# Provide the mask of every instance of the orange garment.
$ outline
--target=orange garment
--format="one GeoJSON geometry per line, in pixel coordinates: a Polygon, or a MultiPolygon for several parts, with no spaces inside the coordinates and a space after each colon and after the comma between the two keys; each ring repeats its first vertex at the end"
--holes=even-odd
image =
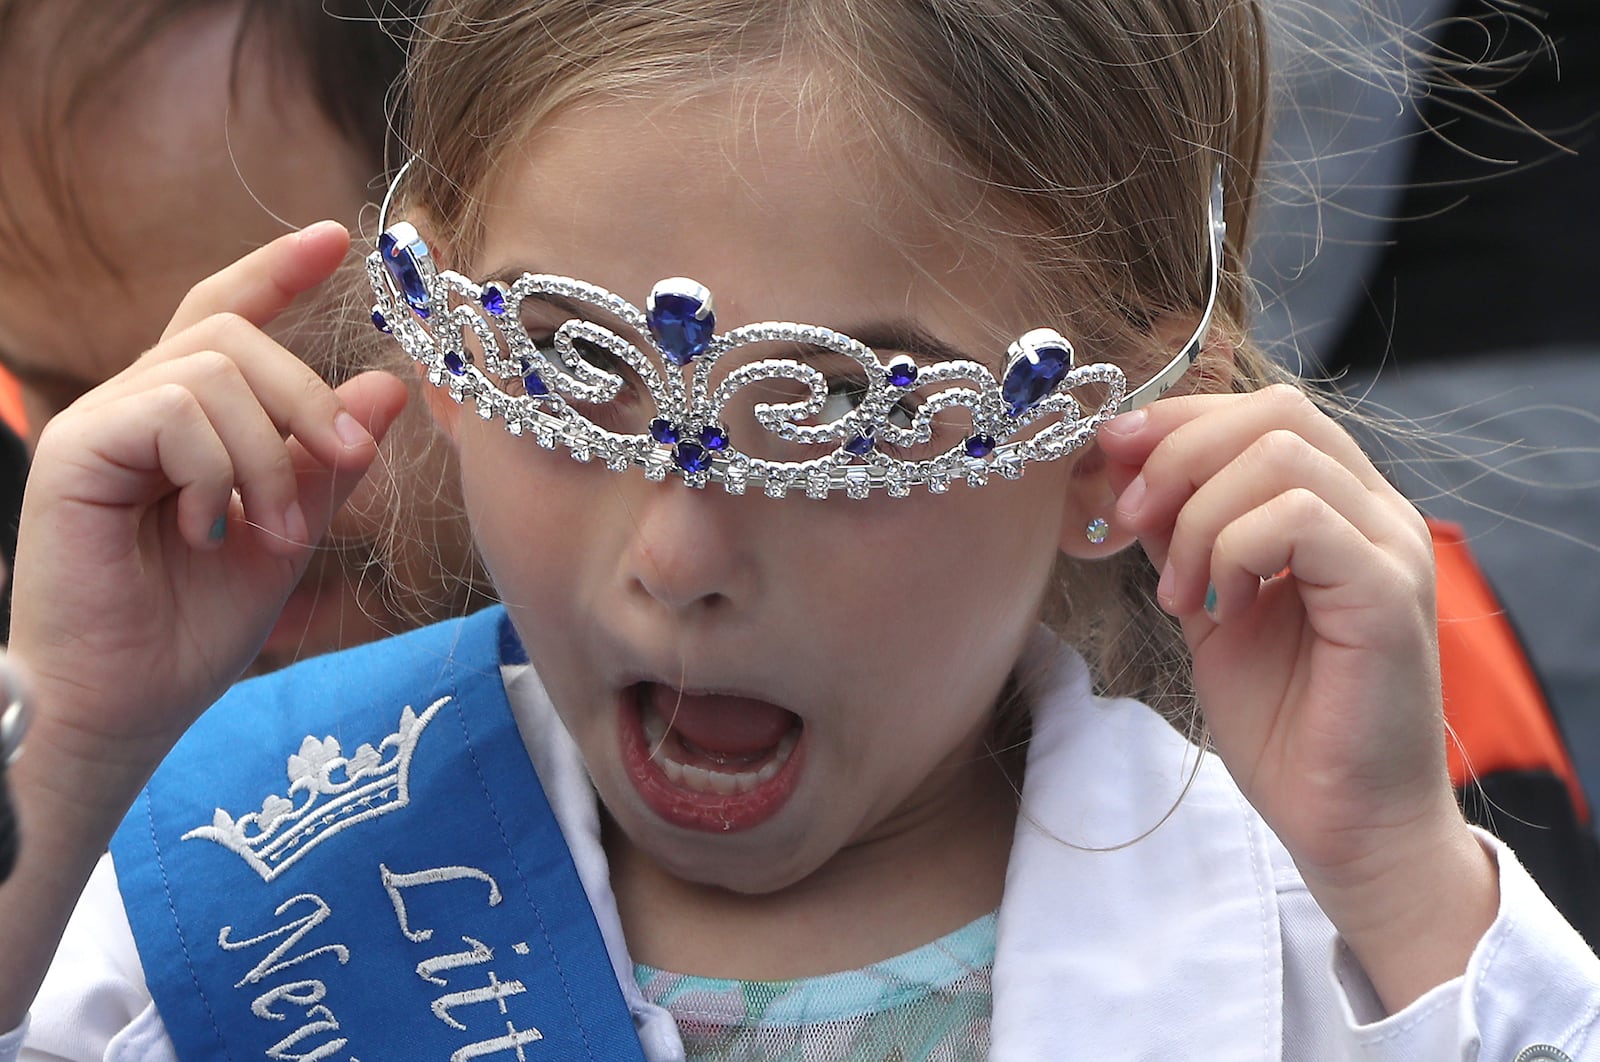
{"type": "Polygon", "coordinates": [[[27,420],[22,401],[20,387],[14,377],[6,369],[0,368],[0,418],[20,438],[27,439],[27,420]]]}
{"type": "Polygon", "coordinates": [[[1517,635],[1472,556],[1459,525],[1429,519],[1436,559],[1440,654],[1445,714],[1451,733],[1448,750],[1451,778],[1458,788],[1472,780],[1500,772],[1547,771],[1564,783],[1579,821],[1587,825],[1591,815],[1566,745],[1517,635]]]}

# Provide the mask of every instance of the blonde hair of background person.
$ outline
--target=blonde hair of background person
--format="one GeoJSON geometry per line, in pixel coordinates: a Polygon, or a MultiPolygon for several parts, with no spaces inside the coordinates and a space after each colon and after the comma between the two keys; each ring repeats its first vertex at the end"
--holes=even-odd
{"type": "MultiPolygon", "coordinates": [[[[1262,10],[1234,0],[1073,3],[703,2],[502,4],[442,2],[420,26],[411,77],[414,164],[393,210],[424,229],[442,262],[476,278],[555,271],[637,297],[662,275],[694,275],[718,294],[721,320],[913,326],[998,369],[1006,342],[1046,321],[1138,384],[1167,362],[1202,315],[1209,266],[1207,188],[1220,165],[1228,226],[1220,308],[1189,390],[1107,423],[1093,446],[1010,481],[900,499],[743,498],[568,460],[425,391],[459,458],[467,516],[498,591],[601,803],[606,861],[592,903],[617,913],[629,958],[656,970],[770,983],[868,967],[977,924],[999,908],[991,1017],[997,1057],[1069,1052],[1204,1051],[1228,1001],[1263,1008],[1249,1048],[1262,1055],[1507,1056],[1536,1037],[1578,1049],[1593,1028],[1600,967],[1504,849],[1463,822],[1445,773],[1427,530],[1338,425],[1271,372],[1243,337],[1240,266],[1263,130],[1262,10]],[[665,774],[674,756],[712,773],[780,772],[724,804],[724,830],[663,807],[655,792],[704,806],[705,784],[665,774]],[[1245,864],[1253,884],[1187,921],[1156,902],[1196,893],[1245,864]],[[1092,685],[1203,719],[1213,759],[1136,701],[1091,698],[1092,685]],[[1258,979],[1232,984],[1207,964],[1236,945],[1260,963],[1258,979]],[[658,759],[623,755],[628,733],[659,726],[658,759]],[[721,742],[740,727],[768,737],[725,757],[721,742]],[[1044,617],[1083,655],[1037,644],[1044,617]],[[1063,895],[1059,884],[1089,867],[1100,889],[1063,895]],[[1190,814],[1226,814],[1237,831],[1196,830],[1190,814]]],[[[338,499],[354,487],[404,397],[392,376],[364,374],[331,391],[256,329],[329,274],[347,249],[338,226],[319,225],[271,244],[196,288],[150,355],[60,416],[43,441],[23,523],[14,648],[35,670],[39,721],[14,778],[24,818],[52,843],[28,850],[0,902],[0,1023],[19,1023],[107,836],[161,756],[242,667],[338,499]]],[[[634,1010],[651,1057],[684,1057],[667,999],[634,1010]]],[[[945,1032],[949,1050],[989,1048],[989,1021],[945,1032]]],[[[592,415],[638,419],[637,390],[592,415]]],[[[74,1014],[70,985],[42,996],[74,1014]]],[[[39,1012],[40,1035],[57,1036],[61,1017],[39,1012]]]]}

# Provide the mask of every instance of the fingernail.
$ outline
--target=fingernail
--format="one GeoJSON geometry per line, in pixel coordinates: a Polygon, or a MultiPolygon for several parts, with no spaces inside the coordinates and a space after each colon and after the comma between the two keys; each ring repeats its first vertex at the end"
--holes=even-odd
{"type": "Polygon", "coordinates": [[[309,534],[306,520],[299,503],[295,500],[285,511],[284,516],[285,536],[291,541],[298,544],[306,544],[309,540],[309,534]]]}
{"type": "Polygon", "coordinates": [[[372,435],[350,414],[342,410],[335,418],[334,429],[346,449],[357,449],[372,443],[372,435]]]}
{"type": "Polygon", "coordinates": [[[1137,517],[1147,491],[1147,484],[1141,474],[1133,479],[1124,490],[1117,502],[1117,511],[1126,520],[1130,521],[1137,517]]]}
{"type": "Polygon", "coordinates": [[[331,228],[342,228],[339,222],[329,219],[325,219],[313,223],[301,229],[298,234],[301,239],[313,238],[318,234],[331,228]]]}
{"type": "Polygon", "coordinates": [[[1171,601],[1172,587],[1175,580],[1175,573],[1170,562],[1164,566],[1160,576],[1156,593],[1158,602],[1165,606],[1169,606],[1171,601]]]}
{"type": "Polygon", "coordinates": [[[1133,435],[1143,428],[1148,418],[1148,411],[1144,409],[1137,409],[1119,415],[1106,422],[1100,429],[1101,432],[1109,432],[1115,435],[1133,435]]]}
{"type": "Polygon", "coordinates": [[[1208,615],[1215,621],[1218,602],[1217,591],[1213,584],[1208,583],[1203,606],[1208,615]]]}
{"type": "Polygon", "coordinates": [[[216,518],[209,530],[209,537],[212,542],[220,542],[224,540],[227,527],[227,519],[226,515],[221,515],[216,518]]]}

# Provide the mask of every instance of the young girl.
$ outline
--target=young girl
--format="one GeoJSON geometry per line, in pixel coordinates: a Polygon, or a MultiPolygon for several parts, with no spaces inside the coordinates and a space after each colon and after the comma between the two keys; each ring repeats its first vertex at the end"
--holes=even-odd
{"type": "Polygon", "coordinates": [[[420,26],[412,79],[416,160],[397,184],[374,265],[375,323],[424,367],[434,417],[458,453],[472,530],[505,608],[245,684],[199,718],[248,661],[332,512],[364,473],[404,388],[379,372],[330,390],[257,329],[332,270],[348,238],[324,224],[266,246],[195,289],[154,351],[57,418],[42,440],[21,530],[13,650],[32,669],[36,722],[12,775],[26,846],[0,907],[0,1057],[537,1058],[1574,1058],[1599,1049],[1600,966],[1501,846],[1463,823],[1445,775],[1426,530],[1341,429],[1293,389],[1274,386],[1241,335],[1240,257],[1261,133],[1260,11],[1235,0],[1003,4],[698,0],[620,5],[452,0],[420,26]]]}

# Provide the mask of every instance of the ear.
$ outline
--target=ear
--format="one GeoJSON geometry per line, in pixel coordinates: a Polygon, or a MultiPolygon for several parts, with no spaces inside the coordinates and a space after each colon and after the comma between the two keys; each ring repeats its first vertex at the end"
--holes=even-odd
{"type": "MultiPolygon", "coordinates": [[[[1134,535],[1117,527],[1114,517],[1115,501],[1139,470],[1110,463],[1097,445],[1093,443],[1075,459],[1070,471],[1059,550],[1081,561],[1103,558],[1125,549],[1135,541],[1134,535]]],[[[1214,321],[1197,360],[1169,392],[1169,396],[1227,391],[1234,374],[1236,343],[1226,328],[1214,321]]],[[[1151,347],[1130,358],[1117,359],[1126,366],[1143,366],[1144,377],[1129,380],[1130,391],[1168,364],[1192,335],[1197,323],[1193,318],[1163,318],[1150,329],[1151,347]]]]}
{"type": "Polygon", "coordinates": [[[1132,544],[1136,536],[1117,526],[1114,513],[1117,492],[1111,481],[1111,467],[1098,445],[1093,443],[1075,458],[1068,477],[1059,549],[1062,553],[1079,560],[1092,560],[1111,556],[1132,544]]]}
{"type": "Polygon", "coordinates": [[[416,367],[419,378],[419,389],[424,400],[430,416],[441,433],[447,437],[453,446],[459,446],[459,429],[462,410],[462,405],[451,397],[447,388],[431,385],[426,378],[426,371],[419,363],[416,367]]]}

